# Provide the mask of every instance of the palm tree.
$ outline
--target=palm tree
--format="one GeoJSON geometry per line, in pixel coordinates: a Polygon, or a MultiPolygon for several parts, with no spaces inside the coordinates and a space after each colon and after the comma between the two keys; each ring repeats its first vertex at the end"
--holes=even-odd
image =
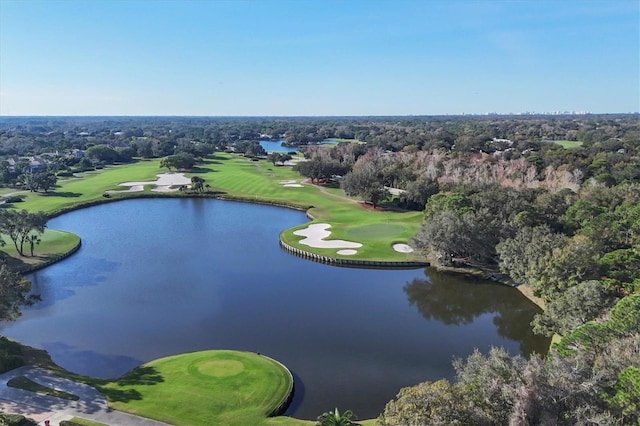
{"type": "Polygon", "coordinates": [[[341,414],[336,407],[333,412],[329,411],[324,413],[317,418],[316,426],[354,426],[358,423],[353,422],[356,418],[355,414],[350,410],[348,410],[341,414]]]}
{"type": "Polygon", "coordinates": [[[204,188],[204,184],[205,180],[204,179],[197,176],[195,176],[191,178],[192,185],[191,188],[193,191],[202,192],[204,188]]]}

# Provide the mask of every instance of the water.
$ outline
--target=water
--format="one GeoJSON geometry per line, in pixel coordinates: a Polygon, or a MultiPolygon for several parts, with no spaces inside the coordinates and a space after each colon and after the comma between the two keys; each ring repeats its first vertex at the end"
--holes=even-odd
{"type": "Polygon", "coordinates": [[[282,153],[295,152],[297,148],[292,147],[283,146],[284,140],[272,141],[268,141],[262,140],[258,143],[268,152],[277,152],[282,153]]]}
{"type": "Polygon", "coordinates": [[[537,308],[513,289],[492,284],[468,283],[457,277],[426,270],[368,270],[333,267],[294,257],[279,248],[278,233],[284,229],[306,221],[303,213],[281,208],[207,199],[140,199],[107,204],[76,211],[51,220],[48,226],[77,233],[83,240],[81,251],[64,261],[31,275],[34,291],[42,295],[42,302],[26,310],[19,321],[2,326],[0,334],[49,351],[54,361],[71,371],[106,378],[116,377],[146,361],[176,353],[208,349],[231,349],[256,351],[278,359],[290,368],[296,377],[296,394],[288,414],[309,420],[332,408],[352,409],[360,418],[376,417],[401,388],[427,380],[453,377],[452,357],[465,357],[477,347],[485,353],[491,345],[503,346],[513,353],[544,352],[548,340],[532,335],[529,324],[537,308]]]}

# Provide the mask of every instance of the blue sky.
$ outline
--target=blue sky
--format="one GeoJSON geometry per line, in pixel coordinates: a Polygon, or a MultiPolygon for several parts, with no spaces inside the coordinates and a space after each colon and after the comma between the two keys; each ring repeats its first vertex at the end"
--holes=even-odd
{"type": "Polygon", "coordinates": [[[578,1],[346,0],[193,0],[189,1],[107,0],[0,0],[0,115],[203,115],[207,116],[400,115],[573,111],[608,112],[636,112],[640,110],[640,2],[633,0],[578,1]]]}

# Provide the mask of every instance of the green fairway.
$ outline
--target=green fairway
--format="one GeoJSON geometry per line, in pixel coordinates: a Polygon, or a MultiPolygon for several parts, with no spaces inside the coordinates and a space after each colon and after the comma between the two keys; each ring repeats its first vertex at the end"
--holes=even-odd
{"type": "MultiPolygon", "coordinates": [[[[254,425],[269,424],[266,417],[288,397],[292,384],[292,378],[286,369],[269,358],[253,353],[222,350],[182,354],[156,360],[136,368],[117,381],[101,386],[101,390],[107,397],[112,408],[178,425],[254,425]]],[[[277,424],[303,424],[293,418],[272,419],[277,424]]]]}
{"type": "Polygon", "coordinates": [[[152,181],[156,179],[156,174],[166,172],[159,168],[159,159],[154,160],[144,160],[136,163],[116,166],[101,170],[83,173],[78,177],[60,179],[55,188],[47,193],[20,192],[24,197],[24,201],[13,205],[17,209],[26,209],[30,211],[43,211],[50,214],[80,206],[85,204],[104,200],[103,195],[104,191],[112,189],[122,190],[122,187],[118,187],[118,183],[130,181],[142,181],[147,180],[152,181]]]}

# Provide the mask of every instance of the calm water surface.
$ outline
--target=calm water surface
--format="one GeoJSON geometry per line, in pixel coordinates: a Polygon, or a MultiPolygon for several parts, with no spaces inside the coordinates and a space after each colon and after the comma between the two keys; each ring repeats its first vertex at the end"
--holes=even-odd
{"type": "Polygon", "coordinates": [[[141,363],[166,355],[205,349],[234,349],[260,352],[276,358],[288,366],[296,376],[296,394],[288,415],[314,419],[322,412],[336,407],[353,410],[361,418],[377,416],[401,387],[452,376],[451,358],[468,356],[476,347],[486,352],[491,345],[502,345],[513,353],[543,352],[548,340],[534,337],[528,325],[537,308],[513,289],[491,284],[471,283],[430,270],[369,270],[331,267],[298,258],[283,251],[278,244],[278,232],[307,220],[303,213],[280,208],[206,199],[145,199],[112,203],[76,211],[51,220],[48,226],[81,234],[84,243],[77,255],[30,276],[35,292],[42,294],[42,302],[24,312],[20,320],[0,327],[0,333],[22,342],[48,350],[55,362],[74,372],[108,378],[117,377],[141,363]]]}
{"type": "Polygon", "coordinates": [[[291,147],[283,146],[284,140],[270,141],[261,140],[259,142],[262,147],[268,152],[278,152],[285,153],[293,151],[297,151],[295,147],[291,147]]]}

